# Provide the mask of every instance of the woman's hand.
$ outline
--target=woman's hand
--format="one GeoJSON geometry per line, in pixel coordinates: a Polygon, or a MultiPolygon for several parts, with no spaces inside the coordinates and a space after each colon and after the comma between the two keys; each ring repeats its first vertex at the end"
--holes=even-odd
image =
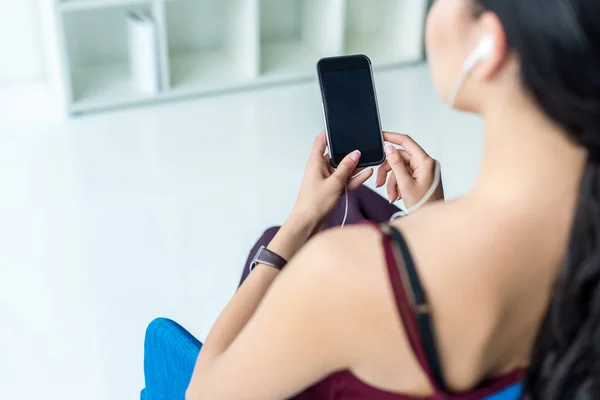
{"type": "MultiPolygon", "coordinates": [[[[432,158],[414,141],[407,135],[388,132],[384,132],[384,141],[403,147],[400,149],[388,144],[385,149],[387,159],[379,168],[377,175],[376,187],[381,187],[387,182],[388,200],[392,203],[402,199],[406,207],[410,208],[420,201],[428,191],[433,183],[435,174],[436,161],[432,158]]],[[[434,194],[428,202],[445,199],[441,181],[434,194]]]]}
{"type": "Polygon", "coordinates": [[[315,231],[333,210],[344,190],[347,184],[348,192],[358,188],[373,175],[373,169],[362,170],[357,168],[360,158],[360,152],[355,151],[344,158],[335,170],[331,165],[329,155],[324,155],[327,143],[324,131],[315,139],[296,203],[290,218],[310,226],[315,231]]]}

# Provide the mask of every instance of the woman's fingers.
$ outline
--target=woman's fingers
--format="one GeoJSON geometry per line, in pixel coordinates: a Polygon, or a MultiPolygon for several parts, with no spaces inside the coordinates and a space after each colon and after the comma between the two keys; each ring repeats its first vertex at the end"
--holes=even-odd
{"type": "Polygon", "coordinates": [[[325,167],[329,175],[327,176],[329,176],[334,173],[334,169],[331,163],[331,158],[329,154],[325,154],[324,157],[325,167]]]}
{"type": "Polygon", "coordinates": [[[401,155],[399,150],[395,149],[393,145],[387,145],[385,148],[386,157],[389,165],[395,176],[397,183],[401,191],[409,188],[414,182],[414,181],[401,155]]]}
{"type": "Polygon", "coordinates": [[[332,178],[336,180],[341,187],[345,186],[350,179],[355,173],[356,168],[360,160],[361,155],[360,151],[356,150],[345,157],[339,164],[336,170],[332,173],[332,178]]]}
{"type": "Polygon", "coordinates": [[[359,168],[355,169],[352,175],[352,178],[360,174],[364,171],[365,171],[366,168],[364,167],[359,168]]]}
{"type": "Polygon", "coordinates": [[[405,163],[408,166],[410,166],[410,163],[412,159],[412,156],[406,151],[402,149],[397,149],[397,150],[405,163]]]}
{"type": "MultiPolygon", "coordinates": [[[[388,199],[392,202],[398,200],[402,198],[402,194],[400,188],[398,188],[397,181],[396,177],[394,173],[390,174],[392,169],[387,159],[379,168],[377,172],[376,185],[377,188],[382,187],[387,181],[387,185],[388,199]],[[394,199],[394,195],[396,196],[394,199]]],[[[409,175],[412,175],[410,167],[410,162],[412,158],[407,152],[401,149],[396,149],[396,151],[400,156],[406,167],[409,175]]]]}
{"type": "Polygon", "coordinates": [[[389,202],[392,203],[398,198],[398,190],[397,183],[395,177],[396,176],[392,173],[389,177],[386,186],[387,197],[389,202]]]}
{"type": "Polygon", "coordinates": [[[373,168],[369,168],[369,169],[363,171],[349,180],[348,185],[348,191],[352,191],[356,189],[362,185],[369,179],[370,179],[374,172],[373,168]]]}
{"type": "Polygon", "coordinates": [[[386,161],[381,165],[380,165],[377,172],[376,183],[376,187],[378,188],[382,186],[386,183],[388,174],[391,170],[391,167],[390,167],[388,162],[386,161]]]}
{"type": "MultiPolygon", "coordinates": [[[[386,156],[387,160],[380,166],[377,172],[376,187],[380,187],[389,182],[390,177],[388,178],[389,173],[393,170],[392,165],[391,167],[390,162],[397,164],[397,172],[401,172],[406,171],[410,177],[410,164],[411,156],[402,149],[397,149],[390,145],[386,146],[386,156]],[[403,165],[405,169],[400,169],[403,165]]],[[[395,176],[393,181],[397,183],[397,180],[395,176]]]]}
{"type": "Polygon", "coordinates": [[[410,156],[421,159],[429,156],[410,136],[403,134],[388,132],[384,132],[384,140],[391,143],[402,146],[410,156]]]}
{"type": "Polygon", "coordinates": [[[314,157],[321,157],[325,154],[325,150],[327,146],[327,140],[325,132],[321,132],[315,139],[312,146],[311,156],[314,157]]]}
{"type": "Polygon", "coordinates": [[[398,200],[402,197],[400,190],[399,190],[395,175],[393,173],[389,176],[388,180],[387,185],[386,191],[387,189],[388,199],[391,204],[392,203],[398,200]]]}

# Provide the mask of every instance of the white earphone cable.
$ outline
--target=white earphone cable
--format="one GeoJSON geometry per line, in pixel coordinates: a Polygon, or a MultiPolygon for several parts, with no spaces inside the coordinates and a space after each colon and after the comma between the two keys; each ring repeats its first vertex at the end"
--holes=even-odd
{"type": "MultiPolygon", "coordinates": [[[[407,209],[405,208],[396,213],[391,217],[390,222],[398,218],[406,216],[416,211],[422,207],[431,199],[441,182],[441,167],[440,162],[436,160],[434,175],[434,179],[431,186],[422,199],[413,206],[407,209]]],[[[447,102],[447,106],[444,111],[442,118],[440,118],[438,126],[445,126],[445,123],[455,103],[459,93],[467,78],[470,72],[470,68],[463,68],[460,75],[455,84],[447,102]]],[[[439,129],[436,131],[439,136],[441,129],[439,129]]],[[[441,150],[438,155],[438,158],[441,157],[441,150]]]]}
{"type": "Polygon", "coordinates": [[[348,186],[346,185],[344,190],[345,204],[345,210],[343,220],[340,227],[342,228],[345,226],[347,219],[349,207],[349,203],[348,186]]]}
{"type": "MultiPolygon", "coordinates": [[[[416,211],[422,207],[431,199],[441,182],[441,164],[436,160],[434,175],[434,181],[429,189],[420,201],[413,206],[407,209],[401,205],[401,211],[400,211],[392,215],[390,222],[398,218],[406,216],[416,211]]],[[[455,102],[459,92],[468,75],[468,70],[463,70],[452,91],[449,99],[448,106],[444,111],[444,116],[439,121],[445,122],[451,109],[455,102]]],[[[348,189],[346,184],[344,195],[345,197],[345,210],[343,220],[340,226],[342,228],[345,226],[349,209],[348,189]]],[[[438,126],[444,126],[441,122],[438,126]]]]}
{"type": "MultiPolygon", "coordinates": [[[[454,106],[461,89],[465,83],[470,74],[480,61],[490,56],[494,50],[494,37],[490,34],[486,34],[480,41],[474,50],[464,63],[459,76],[456,81],[446,103],[447,107],[445,109],[443,117],[439,119],[439,126],[443,127],[454,106]]],[[[391,218],[392,221],[400,217],[406,216],[418,210],[428,202],[434,194],[441,182],[441,164],[436,160],[434,175],[434,179],[431,186],[422,199],[413,206],[395,213],[391,218]]],[[[345,209],[344,218],[341,226],[345,226],[348,212],[348,191],[346,185],[345,192],[345,209]]],[[[444,130],[440,128],[437,131],[438,135],[444,130]]],[[[441,158],[441,150],[436,157],[441,158]]]]}

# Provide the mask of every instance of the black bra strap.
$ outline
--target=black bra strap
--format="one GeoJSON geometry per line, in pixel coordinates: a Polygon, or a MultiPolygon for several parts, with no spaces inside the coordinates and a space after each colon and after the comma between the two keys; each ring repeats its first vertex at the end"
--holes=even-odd
{"type": "Polygon", "coordinates": [[[421,341],[427,358],[427,362],[437,383],[443,390],[447,389],[441,370],[440,363],[431,320],[426,294],[421,284],[414,262],[407,244],[402,234],[394,226],[389,226],[393,240],[398,246],[404,261],[398,265],[404,265],[406,273],[412,292],[415,304],[411,305],[417,322],[421,341]]]}

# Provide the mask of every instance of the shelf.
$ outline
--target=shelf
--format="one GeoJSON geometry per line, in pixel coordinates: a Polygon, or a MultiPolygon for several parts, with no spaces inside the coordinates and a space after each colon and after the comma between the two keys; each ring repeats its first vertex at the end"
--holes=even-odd
{"type": "Polygon", "coordinates": [[[59,8],[64,12],[84,11],[89,10],[117,7],[132,7],[152,4],[153,0],[64,0],[59,2],[59,8]]]}
{"type": "Polygon", "coordinates": [[[198,88],[207,89],[211,87],[220,87],[226,84],[234,84],[250,80],[244,72],[240,69],[235,61],[228,58],[227,54],[223,52],[215,51],[196,54],[183,54],[172,56],[171,61],[171,84],[173,88],[198,88]]]}
{"type": "Polygon", "coordinates": [[[56,28],[47,31],[56,35],[56,45],[48,50],[59,59],[53,81],[67,100],[66,108],[76,114],[192,96],[197,96],[315,78],[316,63],[320,58],[344,54],[364,53],[372,59],[374,68],[412,63],[423,59],[423,29],[427,0],[51,0],[46,17],[55,19],[56,28]],[[127,12],[151,10],[156,23],[157,61],[160,67],[160,93],[151,94],[139,90],[129,69],[130,59],[127,12]]]}
{"type": "Polygon", "coordinates": [[[261,48],[261,73],[267,76],[278,76],[301,77],[315,73],[316,63],[320,58],[340,54],[342,49],[343,13],[343,2],[339,0],[260,0],[261,48]]]}
{"type": "Polygon", "coordinates": [[[348,35],[346,39],[346,44],[345,48],[347,54],[364,54],[368,56],[376,66],[388,66],[402,63],[407,61],[411,61],[409,57],[403,54],[401,49],[398,49],[396,43],[384,34],[380,33],[378,34],[364,35],[348,35]]]}
{"type": "Polygon", "coordinates": [[[374,65],[383,66],[395,65],[419,60],[422,56],[423,23],[425,19],[426,7],[426,0],[370,0],[366,2],[362,0],[347,0],[347,8],[344,52],[348,54],[365,54],[370,57],[374,65]]]}
{"type": "Polygon", "coordinates": [[[167,44],[170,63],[170,80],[172,89],[187,89],[191,87],[213,87],[229,81],[234,82],[256,78],[258,71],[258,61],[257,52],[258,42],[256,10],[251,0],[240,0],[181,0],[166,3],[167,44]]]}
{"type": "Polygon", "coordinates": [[[71,98],[74,104],[79,106],[83,103],[93,104],[107,102],[118,102],[126,98],[154,98],[157,94],[149,94],[137,89],[130,72],[130,68],[127,17],[127,12],[131,10],[147,10],[149,7],[142,6],[132,7],[128,6],[84,11],[66,14],[64,19],[65,23],[66,47],[69,58],[69,68],[71,80],[71,98]]]}
{"type": "Polygon", "coordinates": [[[285,41],[271,42],[263,45],[261,56],[262,74],[271,77],[291,77],[313,75],[316,73],[316,61],[324,55],[318,53],[315,49],[300,39],[293,39],[285,41]]]}
{"type": "Polygon", "coordinates": [[[73,78],[73,83],[77,90],[74,99],[74,104],[81,108],[85,108],[118,102],[124,99],[132,100],[145,99],[151,99],[158,96],[155,94],[150,94],[142,92],[135,86],[129,72],[129,65],[126,63],[115,63],[111,64],[101,65],[81,68],[74,73],[73,78]]]}

